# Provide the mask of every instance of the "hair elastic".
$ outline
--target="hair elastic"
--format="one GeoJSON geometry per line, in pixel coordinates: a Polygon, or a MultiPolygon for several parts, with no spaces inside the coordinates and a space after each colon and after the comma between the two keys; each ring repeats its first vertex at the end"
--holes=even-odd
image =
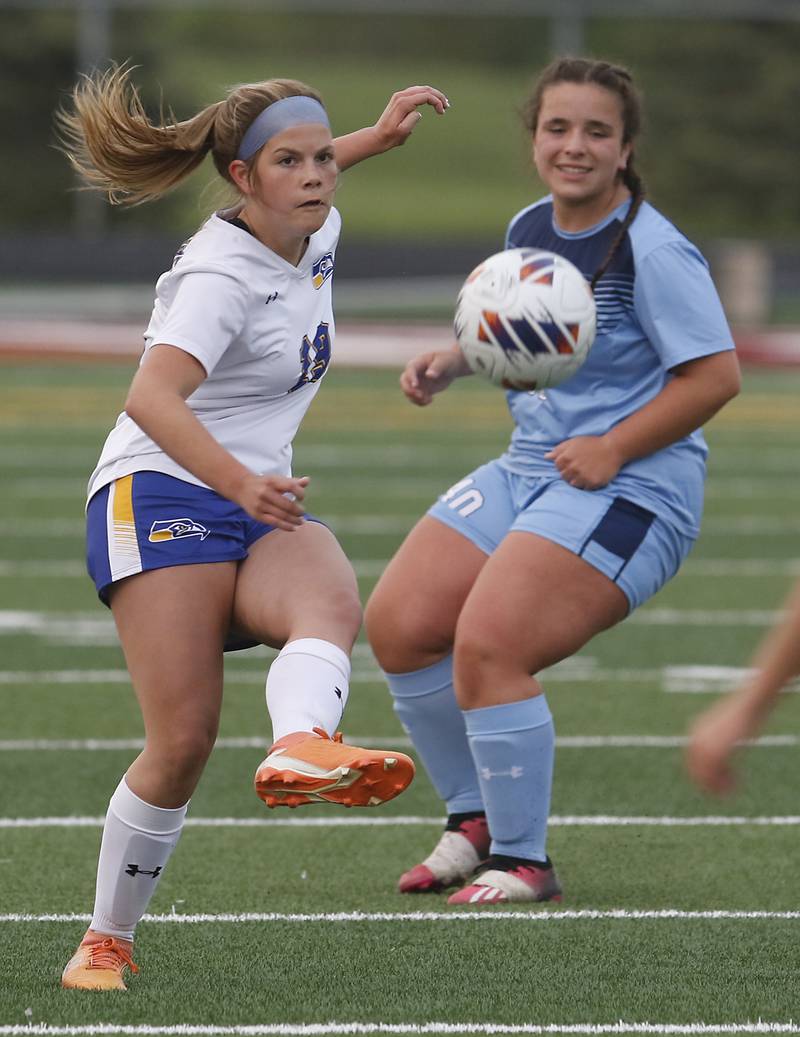
{"type": "Polygon", "coordinates": [[[237,153],[237,159],[247,161],[275,135],[293,126],[304,124],[323,124],[330,130],[329,118],[322,104],[314,98],[302,95],[298,95],[281,99],[270,104],[255,118],[245,133],[237,153]]]}

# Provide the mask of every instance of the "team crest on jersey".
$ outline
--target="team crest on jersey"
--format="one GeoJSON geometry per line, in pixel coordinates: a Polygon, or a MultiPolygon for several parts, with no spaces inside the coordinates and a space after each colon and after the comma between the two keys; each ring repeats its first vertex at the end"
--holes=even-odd
{"type": "Polygon", "coordinates": [[[334,260],[333,253],[328,252],[313,264],[312,269],[312,281],[315,289],[320,289],[326,280],[332,275],[334,268],[334,260]]]}
{"type": "Polygon", "coordinates": [[[161,542],[195,536],[199,536],[203,540],[208,536],[210,531],[201,524],[189,518],[180,518],[168,520],[157,520],[153,522],[149,535],[149,542],[161,542]]]}

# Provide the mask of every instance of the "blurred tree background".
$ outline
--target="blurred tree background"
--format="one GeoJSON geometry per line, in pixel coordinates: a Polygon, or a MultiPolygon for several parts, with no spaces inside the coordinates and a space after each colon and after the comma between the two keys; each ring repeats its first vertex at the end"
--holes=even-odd
{"type": "MultiPolygon", "coordinates": [[[[120,9],[113,15],[111,58],[136,63],[135,79],[154,116],[162,103],[182,119],[219,97],[232,84],[277,76],[300,78],[319,88],[325,99],[337,134],[374,122],[392,91],[416,82],[436,84],[448,94],[453,107],[443,120],[427,113],[408,146],[345,174],[338,196],[349,240],[479,240],[499,242],[509,216],[540,193],[529,160],[529,145],[518,114],[538,70],[549,60],[550,32],[546,19],[515,16],[421,16],[374,14],[296,13],[221,5],[217,7],[120,9]]],[[[591,19],[586,22],[586,52],[624,63],[632,69],[646,99],[647,123],[639,154],[651,198],[689,235],[700,240],[731,237],[795,243],[800,237],[798,158],[800,151],[800,22],[637,18],[591,19]]],[[[0,108],[5,144],[0,172],[0,227],[7,232],[66,232],[76,225],[73,180],[65,159],[53,148],[52,112],[74,82],[76,15],[72,9],[0,8],[0,108]]],[[[132,210],[109,210],[104,219],[109,230],[189,232],[220,199],[211,163],[185,186],[159,203],[132,210]]]]}

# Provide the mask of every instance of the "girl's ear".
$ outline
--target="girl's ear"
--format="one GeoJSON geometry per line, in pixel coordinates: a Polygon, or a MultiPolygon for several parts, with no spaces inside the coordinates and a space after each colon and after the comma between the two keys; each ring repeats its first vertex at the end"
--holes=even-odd
{"type": "Polygon", "coordinates": [[[243,160],[235,159],[229,164],[228,171],[234,184],[241,193],[245,195],[251,193],[250,175],[247,164],[243,160]]]}

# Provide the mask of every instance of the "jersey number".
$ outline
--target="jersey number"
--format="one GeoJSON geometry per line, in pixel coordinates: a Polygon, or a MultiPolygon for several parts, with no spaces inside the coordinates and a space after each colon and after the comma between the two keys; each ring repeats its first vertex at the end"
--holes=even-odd
{"type": "Polygon", "coordinates": [[[474,482],[474,478],[468,477],[455,484],[441,496],[441,500],[463,517],[467,517],[484,505],[484,497],[478,489],[467,489],[474,482]]]}
{"type": "Polygon", "coordinates": [[[307,384],[317,381],[324,375],[331,358],[331,343],[328,331],[329,324],[322,322],[317,328],[313,342],[305,335],[300,349],[301,371],[299,379],[288,391],[292,392],[307,384]]]}

